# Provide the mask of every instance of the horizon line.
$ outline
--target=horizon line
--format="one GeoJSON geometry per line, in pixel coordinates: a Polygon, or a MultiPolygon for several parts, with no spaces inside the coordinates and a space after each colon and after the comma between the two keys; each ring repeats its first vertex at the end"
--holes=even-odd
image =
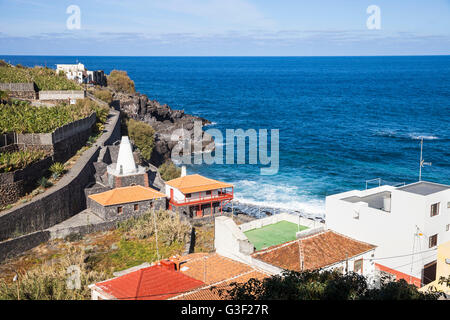
{"type": "Polygon", "coordinates": [[[0,56],[10,56],[17,57],[15,56],[30,57],[127,57],[140,58],[159,57],[163,58],[174,57],[195,58],[197,57],[201,58],[210,57],[226,58],[241,57],[250,57],[254,58],[263,57],[281,57],[279,58],[288,57],[310,58],[317,57],[421,57],[444,56],[450,56],[450,54],[405,54],[383,55],[145,55],[147,56],[141,55],[69,55],[47,54],[0,54],[0,56]]]}

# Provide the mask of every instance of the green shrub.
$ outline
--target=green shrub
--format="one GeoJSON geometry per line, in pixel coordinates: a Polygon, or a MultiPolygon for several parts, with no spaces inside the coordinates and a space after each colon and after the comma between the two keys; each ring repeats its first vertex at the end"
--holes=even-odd
{"type": "Polygon", "coordinates": [[[49,181],[48,180],[46,177],[42,177],[38,180],[37,185],[43,188],[47,188],[52,186],[53,184],[49,181]]]}
{"type": "Polygon", "coordinates": [[[126,122],[128,134],[130,138],[133,142],[139,149],[142,156],[146,161],[150,160],[151,156],[154,146],[154,135],[155,131],[151,126],[143,122],[131,119],[126,122]]]}
{"type": "Polygon", "coordinates": [[[48,154],[47,152],[39,150],[24,150],[26,151],[21,151],[0,153],[0,173],[10,172],[15,170],[22,169],[33,163],[45,158],[48,154]]]}
{"type": "Polygon", "coordinates": [[[55,162],[49,169],[52,174],[53,179],[54,178],[57,178],[61,176],[65,171],[65,165],[59,162],[55,162]]]}
{"type": "Polygon", "coordinates": [[[158,169],[161,176],[163,180],[168,181],[177,178],[181,176],[181,169],[175,166],[175,165],[171,160],[167,160],[166,162],[161,165],[158,169]]]}
{"type": "Polygon", "coordinates": [[[110,87],[117,91],[129,93],[134,93],[135,91],[135,86],[134,81],[131,80],[128,75],[126,71],[113,70],[107,78],[107,82],[110,87]]]}
{"type": "Polygon", "coordinates": [[[94,92],[94,96],[99,99],[109,104],[112,102],[112,93],[108,90],[95,90],[94,92]]]}

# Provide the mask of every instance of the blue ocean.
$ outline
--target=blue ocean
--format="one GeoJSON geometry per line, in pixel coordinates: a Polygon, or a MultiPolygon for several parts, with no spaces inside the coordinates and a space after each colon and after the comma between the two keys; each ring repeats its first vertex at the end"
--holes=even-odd
{"type": "MultiPolygon", "coordinates": [[[[43,65],[55,68],[55,64],[82,62],[89,69],[101,69],[108,73],[113,69],[126,70],[135,83],[137,91],[172,107],[210,120],[214,124],[206,128],[220,129],[225,134],[225,129],[279,129],[279,173],[271,176],[261,176],[259,165],[188,165],[188,173],[198,173],[235,184],[235,198],[243,205],[295,210],[318,215],[324,213],[325,196],[352,189],[364,189],[368,179],[381,178],[383,183],[398,184],[417,181],[419,176],[420,138],[424,139],[423,158],[433,165],[423,168],[422,179],[450,185],[450,56],[378,57],[68,57],[46,56],[2,56],[7,61],[28,66],[43,65]]],[[[368,184],[376,187],[378,181],[368,184]]]]}

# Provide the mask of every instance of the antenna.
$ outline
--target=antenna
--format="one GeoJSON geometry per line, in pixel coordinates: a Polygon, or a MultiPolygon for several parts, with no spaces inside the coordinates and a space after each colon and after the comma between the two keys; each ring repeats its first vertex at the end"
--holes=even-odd
{"type": "Polygon", "coordinates": [[[430,162],[425,162],[425,159],[424,161],[422,156],[423,152],[423,137],[421,137],[421,145],[420,158],[419,175],[419,181],[421,181],[421,180],[422,169],[425,165],[430,166],[433,164],[430,162]]]}

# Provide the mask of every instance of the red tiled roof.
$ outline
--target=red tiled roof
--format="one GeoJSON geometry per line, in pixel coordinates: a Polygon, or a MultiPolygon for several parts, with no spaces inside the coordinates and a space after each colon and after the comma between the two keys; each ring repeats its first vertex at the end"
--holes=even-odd
{"type": "Polygon", "coordinates": [[[198,174],[192,174],[194,175],[189,175],[177,178],[166,182],[166,184],[173,187],[177,189],[184,194],[212,190],[224,188],[230,188],[234,186],[231,184],[204,177],[198,174]]]}
{"type": "Polygon", "coordinates": [[[269,276],[256,270],[252,270],[236,277],[231,278],[221,282],[213,284],[207,287],[194,290],[192,292],[180,295],[172,298],[172,299],[177,300],[224,300],[229,299],[226,292],[232,288],[231,283],[244,283],[248,281],[253,278],[261,280],[269,276]]]}
{"type": "Polygon", "coordinates": [[[96,194],[89,195],[88,197],[100,204],[106,206],[128,203],[149,200],[166,197],[166,195],[155,190],[151,188],[138,185],[133,186],[129,186],[125,187],[117,188],[104,192],[96,194]]]}
{"type": "Polygon", "coordinates": [[[163,266],[159,265],[155,265],[132,272],[116,278],[95,284],[96,287],[109,295],[121,300],[163,300],[200,287],[205,284],[203,282],[192,278],[178,271],[170,270],[163,266]]]}
{"type": "Polygon", "coordinates": [[[206,284],[211,284],[231,278],[254,269],[250,266],[225,257],[215,253],[210,254],[204,253],[202,254],[198,254],[193,258],[189,259],[189,257],[183,258],[181,259],[185,261],[180,263],[180,271],[191,277],[202,281],[206,284]]]}
{"type": "Polygon", "coordinates": [[[194,253],[180,258],[180,271],[193,278],[203,281],[208,286],[196,289],[189,293],[185,293],[171,298],[177,300],[222,300],[227,299],[226,295],[221,297],[218,293],[218,288],[225,291],[231,288],[230,284],[234,282],[239,283],[247,282],[250,278],[265,279],[268,275],[255,269],[255,268],[220,255],[216,253],[209,254],[205,253],[194,253]]]}
{"type": "Polygon", "coordinates": [[[332,231],[325,231],[305,238],[296,240],[255,252],[251,255],[255,258],[284,269],[299,271],[301,270],[301,261],[303,261],[303,270],[314,270],[329,266],[349,258],[362,254],[375,248],[375,246],[341,235],[332,231]]]}

